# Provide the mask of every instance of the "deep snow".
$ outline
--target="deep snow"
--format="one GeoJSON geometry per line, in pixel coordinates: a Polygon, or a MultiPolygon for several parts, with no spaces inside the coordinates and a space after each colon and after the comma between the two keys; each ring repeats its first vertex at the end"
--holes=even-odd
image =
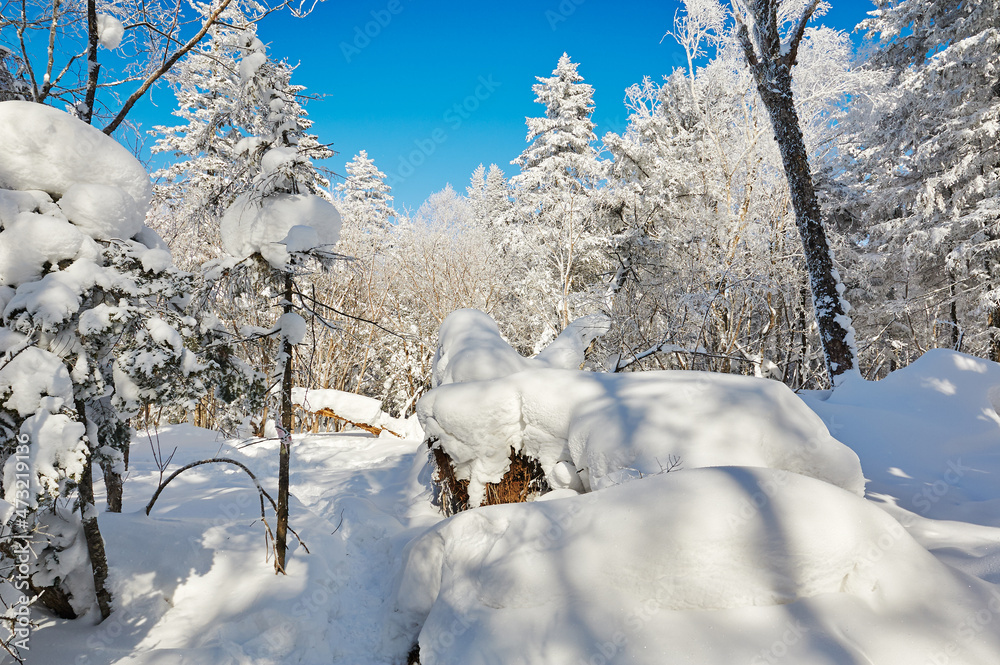
{"type": "MultiPolygon", "coordinates": [[[[84,663],[175,664],[400,663],[418,633],[424,663],[655,663],[994,664],[1000,661],[1000,453],[1000,419],[995,408],[1000,366],[951,352],[935,351],[880,383],[846,383],[834,392],[801,395],[837,438],[856,451],[869,482],[867,499],[820,480],[782,470],[742,467],[690,468],[636,478],[583,495],[559,493],[535,503],[477,509],[442,522],[431,503],[426,453],[419,440],[351,434],[297,436],[293,455],[291,520],[312,553],[293,544],[288,578],[276,577],[267,561],[256,496],[248,477],[233,467],[205,466],[186,472],[164,491],[149,517],[141,511],[159,479],[146,438],[134,442],[123,515],[100,515],[110,555],[117,612],[105,624],[38,618],[28,662],[49,665],[84,663]]],[[[159,433],[164,452],[179,446],[172,468],[199,457],[229,456],[247,463],[269,488],[276,484],[276,441],[246,446],[188,426],[175,426],[159,433]]]]}

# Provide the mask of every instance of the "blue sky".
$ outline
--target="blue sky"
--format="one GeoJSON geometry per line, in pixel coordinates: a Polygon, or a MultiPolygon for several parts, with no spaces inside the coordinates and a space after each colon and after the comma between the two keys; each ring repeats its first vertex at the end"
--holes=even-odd
{"type": "MultiPolygon", "coordinates": [[[[661,42],[680,3],[627,0],[512,0],[479,3],[419,0],[325,0],[304,20],[283,14],[270,17],[259,27],[259,36],[270,45],[272,56],[299,64],[292,81],[323,97],[307,106],[318,136],[340,153],[325,166],[343,175],[345,163],[362,148],[390,178],[397,208],[415,209],[432,193],[450,183],[461,194],[478,163],[497,163],[509,177],[517,171],[510,163],[526,147],[524,118],[544,113],[531,91],[536,76],[549,76],[564,50],[579,64],[579,72],[595,89],[597,136],[625,128],[624,89],[648,75],[657,80],[683,62],[681,52],[669,37],[661,42]]],[[[872,6],[868,0],[833,0],[833,8],[821,23],[850,30],[872,6]]],[[[166,89],[155,92],[154,100],[163,112],[172,108],[173,98],[166,89]]]]}

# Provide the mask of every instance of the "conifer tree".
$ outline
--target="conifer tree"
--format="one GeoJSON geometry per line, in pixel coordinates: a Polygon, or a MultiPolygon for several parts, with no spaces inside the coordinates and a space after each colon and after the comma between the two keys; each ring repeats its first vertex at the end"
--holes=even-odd
{"type": "Polygon", "coordinates": [[[575,317],[580,295],[598,279],[600,261],[605,243],[598,231],[590,194],[602,176],[603,167],[592,144],[596,139],[591,118],[593,110],[593,90],[577,71],[578,66],[564,52],[550,78],[537,77],[538,83],[533,86],[536,102],[546,107],[545,117],[527,118],[529,146],[513,163],[522,169],[512,180],[516,193],[516,219],[525,229],[525,234],[545,258],[535,269],[539,278],[545,280],[557,298],[553,333],[561,330],[575,317]]]}

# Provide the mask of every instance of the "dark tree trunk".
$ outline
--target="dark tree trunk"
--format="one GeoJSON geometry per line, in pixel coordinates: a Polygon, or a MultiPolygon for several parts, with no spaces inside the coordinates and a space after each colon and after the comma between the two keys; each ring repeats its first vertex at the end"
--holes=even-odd
{"type": "Polygon", "coordinates": [[[839,277],[834,267],[829,245],[821,219],[819,206],[808,162],[808,156],[793,99],[791,70],[805,27],[817,4],[815,0],[807,9],[787,48],[782,48],[777,22],[777,0],[750,0],[748,7],[755,20],[756,51],[746,25],[740,25],[739,35],[747,62],[754,76],[758,91],[769,114],[782,157],[810,281],[814,308],[831,385],[836,383],[835,378],[856,367],[856,361],[850,337],[850,322],[838,291],[839,277]]]}
{"type": "MultiPolygon", "coordinates": [[[[92,452],[88,446],[87,455],[78,489],[79,495],[79,504],[82,517],[83,528],[92,568],[96,594],[102,621],[110,617],[112,597],[106,586],[108,571],[108,564],[103,539],[99,529],[93,491],[92,460],[92,452]]],[[[76,405],[80,421],[86,425],[86,408],[82,401],[78,399],[76,405]]]]}
{"type": "MultiPolygon", "coordinates": [[[[283,335],[281,353],[284,359],[284,364],[282,376],[280,418],[281,422],[279,452],[279,484],[278,488],[275,542],[275,573],[285,573],[286,561],[286,544],[288,520],[290,453],[292,426],[292,387],[293,369],[292,360],[293,346],[287,341],[287,336],[283,335]]],[[[292,313],[293,282],[291,273],[285,273],[283,314],[292,313]]]]}
{"type": "Polygon", "coordinates": [[[100,66],[97,60],[98,34],[96,0],[87,0],[87,16],[88,38],[87,64],[88,72],[85,99],[85,106],[81,118],[89,125],[92,121],[100,66]]]}

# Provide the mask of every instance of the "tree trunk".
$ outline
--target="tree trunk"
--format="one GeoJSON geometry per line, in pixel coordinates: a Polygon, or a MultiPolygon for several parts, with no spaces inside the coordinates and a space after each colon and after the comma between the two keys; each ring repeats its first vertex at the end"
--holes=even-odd
{"type": "MultiPolygon", "coordinates": [[[[99,529],[93,491],[92,460],[92,452],[88,446],[87,455],[78,489],[79,495],[79,505],[82,517],[83,529],[91,563],[96,594],[102,621],[110,617],[112,597],[106,586],[108,571],[108,563],[103,539],[99,529]]],[[[76,405],[80,421],[87,425],[86,410],[82,400],[77,399],[76,405]]]]}
{"type": "Polygon", "coordinates": [[[114,471],[113,466],[109,461],[102,459],[101,464],[105,484],[107,499],[107,512],[122,513],[123,495],[123,479],[122,475],[114,471]]]}
{"type": "Polygon", "coordinates": [[[817,4],[813,2],[807,9],[787,49],[782,49],[777,23],[776,0],[754,0],[747,5],[755,20],[755,32],[759,53],[755,52],[746,25],[740,25],[739,35],[747,62],[753,74],[758,91],[769,114],[780,151],[796,218],[796,224],[802,242],[815,312],[831,385],[835,385],[837,377],[855,368],[856,362],[853,346],[853,333],[840,291],[842,287],[839,275],[834,268],[830,248],[821,219],[819,206],[808,163],[808,156],[793,99],[791,69],[804,28],[817,4]]]}
{"type": "Polygon", "coordinates": [[[987,314],[987,321],[989,336],[989,359],[994,362],[1000,362],[1000,307],[989,307],[987,314]]]}
{"type": "MultiPolygon", "coordinates": [[[[293,373],[292,358],[293,348],[286,335],[282,334],[280,351],[284,364],[282,374],[280,418],[281,422],[279,452],[279,484],[278,488],[275,542],[275,572],[284,574],[286,565],[286,545],[288,518],[290,453],[292,424],[292,383],[293,373]]],[[[293,283],[291,273],[285,273],[285,280],[283,313],[287,314],[292,312],[293,283]]]]}
{"type": "Polygon", "coordinates": [[[97,21],[96,0],[87,0],[87,17],[88,39],[87,62],[88,73],[85,97],[85,107],[80,118],[90,125],[93,116],[100,66],[97,60],[97,50],[99,39],[97,21]]]}

